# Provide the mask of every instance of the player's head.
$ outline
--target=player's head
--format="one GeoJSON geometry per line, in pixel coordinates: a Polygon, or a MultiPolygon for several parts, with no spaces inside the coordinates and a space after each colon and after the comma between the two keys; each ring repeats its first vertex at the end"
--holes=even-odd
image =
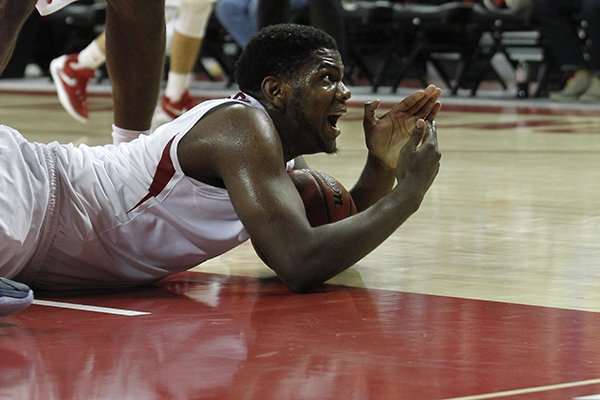
{"type": "Polygon", "coordinates": [[[306,64],[317,49],[328,49],[337,50],[337,45],[334,39],[323,31],[310,26],[293,24],[278,24],[266,27],[259,31],[250,41],[244,49],[236,63],[235,78],[240,90],[255,95],[260,93],[262,82],[265,77],[272,76],[283,79],[292,77],[299,72],[301,67],[306,64]]]}

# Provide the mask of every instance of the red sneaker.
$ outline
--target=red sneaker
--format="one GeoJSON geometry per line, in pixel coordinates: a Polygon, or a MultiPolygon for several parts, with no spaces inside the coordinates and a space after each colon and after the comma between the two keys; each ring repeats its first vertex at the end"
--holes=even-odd
{"type": "Polygon", "coordinates": [[[193,96],[186,90],[178,101],[173,101],[169,98],[163,95],[160,102],[155,111],[152,121],[152,130],[163,124],[171,121],[200,103],[200,99],[193,96]]]}
{"type": "Polygon", "coordinates": [[[163,96],[161,102],[161,107],[163,112],[173,119],[177,118],[177,117],[199,104],[200,100],[197,98],[190,95],[189,91],[186,90],[178,101],[174,102],[166,96],[163,96]]]}
{"type": "Polygon", "coordinates": [[[87,68],[79,68],[75,66],[78,60],[78,53],[74,54],[64,55],[53,60],[50,64],[50,72],[55,85],[60,103],[71,116],[81,123],[86,123],[88,116],[87,93],[87,85],[89,80],[95,76],[95,70],[87,68]]]}
{"type": "Polygon", "coordinates": [[[490,10],[494,11],[508,8],[505,2],[505,0],[484,0],[483,2],[484,6],[490,10]]]}

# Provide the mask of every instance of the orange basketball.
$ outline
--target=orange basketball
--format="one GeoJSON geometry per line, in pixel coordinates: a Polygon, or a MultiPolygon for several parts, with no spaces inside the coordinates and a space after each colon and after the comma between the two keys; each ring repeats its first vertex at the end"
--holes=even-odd
{"type": "Polygon", "coordinates": [[[311,169],[290,170],[289,175],[296,187],[303,201],[308,219],[312,227],[338,221],[356,213],[356,207],[350,194],[338,180],[331,176],[325,173],[311,169]]]}
{"type": "MultiPolygon", "coordinates": [[[[350,194],[341,183],[331,176],[322,172],[310,169],[299,169],[288,172],[302,199],[305,208],[308,221],[313,227],[341,220],[356,213],[356,207],[350,194]]],[[[252,242],[254,249],[263,262],[267,263],[261,250],[252,242]]]]}

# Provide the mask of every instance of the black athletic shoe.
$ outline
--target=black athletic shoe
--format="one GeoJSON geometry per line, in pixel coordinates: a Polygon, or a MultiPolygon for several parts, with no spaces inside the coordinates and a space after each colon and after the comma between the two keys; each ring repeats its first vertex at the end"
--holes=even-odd
{"type": "Polygon", "coordinates": [[[4,278],[0,278],[0,317],[2,317],[19,312],[28,307],[33,302],[33,291],[26,285],[4,278]]]}

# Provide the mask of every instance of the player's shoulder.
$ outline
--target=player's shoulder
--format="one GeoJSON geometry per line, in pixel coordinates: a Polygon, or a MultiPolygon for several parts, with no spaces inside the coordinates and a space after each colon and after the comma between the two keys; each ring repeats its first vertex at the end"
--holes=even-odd
{"type": "Polygon", "coordinates": [[[228,101],[221,103],[221,105],[210,110],[214,112],[218,111],[221,112],[226,113],[230,116],[235,116],[239,118],[256,118],[257,116],[261,116],[265,114],[264,111],[256,107],[243,103],[235,101],[227,102],[228,101]]]}
{"type": "Polygon", "coordinates": [[[249,149],[264,148],[273,146],[278,139],[278,134],[270,117],[263,108],[248,105],[237,101],[230,102],[224,101],[214,106],[195,123],[182,139],[182,146],[202,147],[204,151],[212,149],[215,154],[223,150],[230,152],[242,145],[246,153],[249,149]]]}
{"type": "Polygon", "coordinates": [[[265,134],[268,136],[273,133],[276,133],[274,124],[271,118],[264,108],[250,105],[240,102],[224,102],[208,111],[199,125],[204,129],[210,129],[214,132],[229,132],[233,131],[239,135],[261,135],[265,134]]]}

